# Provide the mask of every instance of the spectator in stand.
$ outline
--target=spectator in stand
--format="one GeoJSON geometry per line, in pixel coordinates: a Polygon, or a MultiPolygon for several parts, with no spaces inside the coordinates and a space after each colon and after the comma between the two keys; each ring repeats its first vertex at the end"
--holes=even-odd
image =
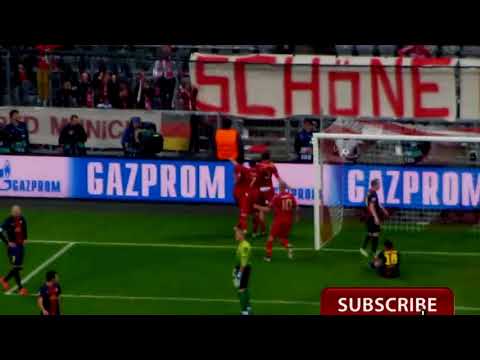
{"type": "Polygon", "coordinates": [[[129,88],[127,83],[122,81],[119,85],[118,107],[118,108],[123,109],[132,109],[133,107],[132,95],[129,88]]]}
{"type": "Polygon", "coordinates": [[[28,153],[29,149],[29,136],[28,129],[26,124],[21,118],[18,110],[15,109],[10,111],[9,115],[10,119],[10,124],[6,125],[5,130],[9,137],[10,151],[17,154],[28,153]]]}
{"type": "Polygon", "coordinates": [[[137,78],[135,87],[134,92],[134,96],[135,108],[138,108],[143,109],[144,107],[144,93],[143,95],[144,84],[146,80],[145,78],[145,74],[143,70],[140,70],[138,74],[137,73],[137,78]]]}
{"type": "Polygon", "coordinates": [[[176,80],[176,76],[174,68],[174,64],[171,57],[171,50],[170,46],[163,46],[162,51],[161,58],[154,63],[153,74],[155,85],[160,86],[161,108],[169,110],[172,109],[173,94],[175,89],[176,80]]]}
{"type": "Polygon", "coordinates": [[[178,89],[175,110],[193,111],[197,110],[196,109],[196,97],[198,92],[197,89],[192,87],[189,77],[183,77],[180,85],[178,89]]]}
{"type": "Polygon", "coordinates": [[[78,85],[77,92],[77,102],[78,106],[83,107],[87,107],[87,92],[90,87],[91,89],[92,83],[91,85],[90,75],[86,72],[82,72],[80,77],[80,81],[78,85]]]}
{"type": "Polygon", "coordinates": [[[432,57],[432,54],[429,49],[428,49],[423,45],[408,45],[399,50],[398,55],[401,56],[410,57],[423,58],[427,58],[432,57]]]}
{"type": "Polygon", "coordinates": [[[51,62],[49,58],[49,53],[56,48],[61,47],[58,45],[37,45],[36,47],[39,51],[39,55],[37,67],[37,88],[38,92],[39,104],[43,106],[47,106],[49,95],[49,82],[51,66],[51,62]]]}
{"type": "Polygon", "coordinates": [[[161,109],[161,90],[158,84],[154,84],[153,89],[152,105],[152,109],[158,110],[161,109]]]}
{"type": "Polygon", "coordinates": [[[150,86],[150,82],[145,78],[145,74],[143,70],[138,73],[137,82],[134,93],[136,98],[135,101],[135,106],[137,109],[141,109],[152,110],[152,103],[154,95],[154,89],[150,86]]]}
{"type": "Polygon", "coordinates": [[[58,97],[58,101],[57,106],[62,107],[75,107],[76,103],[74,99],[74,96],[71,83],[70,81],[65,81],[62,88],[60,89],[58,97]]]}
{"type": "Polygon", "coordinates": [[[313,120],[308,119],[303,120],[303,128],[297,134],[295,138],[294,146],[297,157],[298,162],[309,162],[309,163],[313,161],[313,148],[312,139],[314,128],[313,120]]]}
{"type": "Polygon", "coordinates": [[[28,77],[28,75],[23,63],[19,63],[17,70],[14,74],[15,102],[19,105],[30,105],[29,97],[29,93],[32,86],[31,82],[28,77]]]}
{"type": "Polygon", "coordinates": [[[64,155],[69,156],[84,156],[86,153],[85,147],[85,143],[87,140],[87,135],[77,115],[72,115],[69,123],[62,128],[59,139],[59,144],[62,146],[64,155]]]}
{"type": "Polygon", "coordinates": [[[86,105],[84,105],[88,108],[94,108],[95,106],[95,92],[92,85],[87,88],[86,97],[86,105]]]}
{"type": "Polygon", "coordinates": [[[96,91],[97,96],[96,107],[101,108],[112,108],[113,97],[114,91],[114,85],[111,79],[112,76],[110,72],[105,72],[100,74],[98,78],[99,80],[98,87],[96,91]]]}
{"type": "Polygon", "coordinates": [[[119,84],[118,77],[116,73],[112,73],[111,78],[111,92],[112,90],[111,98],[112,102],[111,100],[112,105],[114,108],[118,108],[119,106],[119,84]]]}

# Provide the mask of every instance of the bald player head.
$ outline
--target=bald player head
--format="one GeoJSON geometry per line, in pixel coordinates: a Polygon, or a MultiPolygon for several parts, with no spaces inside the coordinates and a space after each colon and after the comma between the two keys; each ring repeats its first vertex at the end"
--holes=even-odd
{"type": "Polygon", "coordinates": [[[15,217],[21,216],[21,210],[20,206],[16,205],[13,205],[11,209],[11,215],[15,217]]]}
{"type": "Polygon", "coordinates": [[[282,182],[279,183],[279,188],[280,192],[283,192],[287,190],[287,185],[286,183],[282,181],[282,182]]]}

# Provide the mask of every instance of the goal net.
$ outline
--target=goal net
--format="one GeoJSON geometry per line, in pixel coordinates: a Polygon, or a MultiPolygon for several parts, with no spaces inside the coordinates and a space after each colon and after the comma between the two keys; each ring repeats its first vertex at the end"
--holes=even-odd
{"type": "Polygon", "coordinates": [[[346,221],[361,221],[366,215],[365,199],[372,180],[379,179],[381,187],[378,193],[379,201],[391,214],[383,220],[382,227],[385,231],[425,231],[431,224],[458,223],[465,224],[471,230],[478,231],[480,200],[480,134],[475,131],[464,131],[445,133],[438,129],[437,135],[424,135],[409,131],[393,133],[386,131],[384,126],[378,131],[373,130],[366,132],[360,121],[344,119],[336,122],[322,133],[315,133],[313,138],[315,177],[314,215],[315,233],[315,249],[319,249],[340,234],[346,221]]]}

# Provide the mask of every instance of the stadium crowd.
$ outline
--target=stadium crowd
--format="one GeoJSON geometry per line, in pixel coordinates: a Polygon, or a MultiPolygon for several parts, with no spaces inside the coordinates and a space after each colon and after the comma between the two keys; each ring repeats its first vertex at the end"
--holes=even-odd
{"type": "MultiPolygon", "coordinates": [[[[130,109],[195,110],[196,91],[192,88],[188,72],[188,57],[194,51],[222,53],[222,46],[211,46],[200,48],[193,46],[180,49],[176,46],[164,45],[155,47],[154,51],[145,56],[142,66],[132,66],[126,58],[144,54],[141,49],[117,47],[116,51],[106,49],[111,58],[90,56],[87,50],[76,63],[67,60],[68,56],[59,55],[62,51],[66,54],[73,49],[82,52],[82,48],[53,45],[38,45],[17,49],[3,48],[10,51],[10,80],[6,81],[5,69],[0,69],[0,88],[6,88],[10,84],[11,102],[5,105],[22,105],[130,109]]],[[[321,47],[312,45],[284,45],[268,46],[264,45],[243,49],[225,46],[227,53],[240,54],[256,52],[266,52],[290,54],[319,54],[343,56],[396,56],[394,55],[431,57],[440,56],[480,56],[480,47],[470,46],[403,45],[338,45],[321,47]]]]}
{"type": "Polygon", "coordinates": [[[27,50],[14,52],[10,61],[11,74],[10,85],[12,89],[12,101],[14,105],[37,106],[72,107],[130,109],[195,110],[195,92],[190,83],[188,71],[179,59],[173,57],[171,47],[167,45],[161,47],[156,59],[138,69],[132,69],[128,62],[118,58],[109,59],[99,58],[93,65],[87,57],[81,57],[77,64],[70,63],[62,56],[55,55],[55,51],[60,51],[63,46],[55,45],[38,45],[27,50]]]}

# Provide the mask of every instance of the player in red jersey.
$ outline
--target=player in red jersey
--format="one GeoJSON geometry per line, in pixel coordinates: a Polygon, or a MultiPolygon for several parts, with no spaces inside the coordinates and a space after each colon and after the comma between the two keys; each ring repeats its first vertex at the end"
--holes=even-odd
{"type": "Polygon", "coordinates": [[[248,216],[254,212],[253,205],[255,201],[256,191],[253,185],[256,180],[256,171],[255,166],[249,168],[233,160],[230,161],[235,165],[234,172],[235,176],[234,197],[240,210],[238,224],[234,227],[242,230],[245,234],[247,232],[248,224],[248,216]]]}
{"type": "Polygon", "coordinates": [[[266,252],[265,261],[270,262],[272,255],[273,241],[279,238],[284,248],[287,249],[289,258],[293,259],[293,251],[288,239],[293,224],[294,216],[298,222],[299,217],[297,201],[291,193],[287,191],[287,186],[284,182],[280,182],[279,189],[280,190],[279,194],[275,195],[268,208],[256,205],[256,207],[263,211],[268,211],[273,208],[274,216],[269,237],[266,244],[266,252]]]}
{"type": "MultiPolygon", "coordinates": [[[[256,184],[257,190],[257,195],[256,204],[262,207],[268,207],[273,199],[275,193],[273,188],[272,175],[280,182],[284,181],[280,177],[277,169],[273,162],[270,159],[270,152],[266,152],[262,154],[262,160],[256,165],[258,176],[256,184]]],[[[259,210],[254,220],[254,236],[257,232],[259,224],[263,236],[266,232],[264,211],[259,210]]]]}

